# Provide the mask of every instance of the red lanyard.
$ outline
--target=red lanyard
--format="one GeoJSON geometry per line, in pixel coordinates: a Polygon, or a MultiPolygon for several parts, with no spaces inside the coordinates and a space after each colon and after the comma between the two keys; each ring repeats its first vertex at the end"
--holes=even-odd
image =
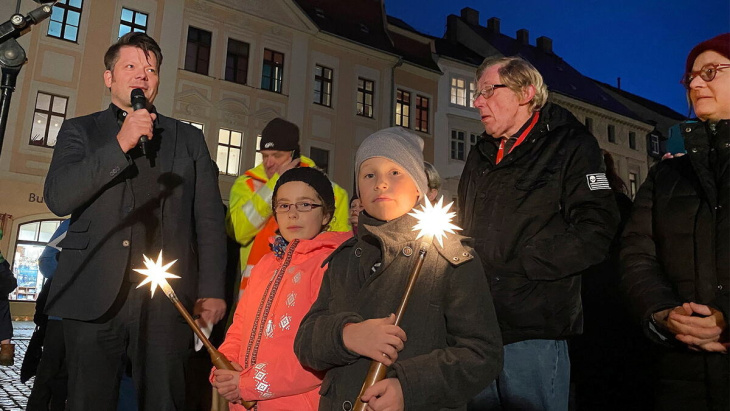
{"type": "MultiPolygon", "coordinates": [[[[537,123],[539,116],[539,112],[536,112],[531,121],[529,125],[522,133],[514,144],[509,151],[508,154],[510,153],[518,146],[524,141],[527,136],[537,123]]],[[[499,164],[503,158],[504,152],[505,139],[501,139],[500,144],[496,158],[495,164],[499,164]]]]}

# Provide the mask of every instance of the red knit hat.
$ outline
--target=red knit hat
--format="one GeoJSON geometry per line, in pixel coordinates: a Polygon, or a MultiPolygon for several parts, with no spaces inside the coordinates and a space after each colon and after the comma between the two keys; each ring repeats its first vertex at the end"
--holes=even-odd
{"type": "Polygon", "coordinates": [[[690,73],[695,60],[700,54],[706,51],[711,50],[716,52],[729,59],[730,59],[730,33],[724,33],[696,45],[690,52],[687,58],[685,70],[685,73],[690,73]]]}

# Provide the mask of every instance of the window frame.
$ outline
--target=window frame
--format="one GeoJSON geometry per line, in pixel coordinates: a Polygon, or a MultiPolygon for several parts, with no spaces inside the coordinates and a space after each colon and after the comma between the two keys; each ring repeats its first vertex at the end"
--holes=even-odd
{"type": "Polygon", "coordinates": [[[118,37],[121,38],[125,34],[132,32],[141,32],[146,33],[148,28],[147,23],[149,20],[149,13],[146,13],[129,8],[123,6],[121,9],[119,30],[118,33],[118,37]],[[132,21],[130,22],[123,20],[123,15],[125,10],[132,12],[132,21]],[[141,25],[136,23],[136,17],[138,14],[145,15],[145,25],[141,25]],[[123,34],[121,32],[123,26],[130,27],[129,31],[123,34]],[[141,30],[134,30],[136,29],[143,29],[141,30]]]}
{"type": "Polygon", "coordinates": [[[375,99],[374,95],[375,89],[375,81],[367,79],[363,77],[358,77],[356,104],[356,114],[363,117],[374,119],[374,107],[375,99]],[[371,90],[367,90],[367,86],[368,82],[371,86],[371,90]],[[370,96],[370,104],[367,103],[367,96],[370,96]],[[369,108],[369,115],[368,115],[365,108],[369,108]],[[362,87],[359,85],[362,81],[362,87]]]}
{"type": "MultiPolygon", "coordinates": [[[[64,219],[39,219],[25,222],[18,224],[15,240],[13,247],[14,253],[13,253],[11,269],[16,279],[19,279],[18,276],[21,270],[18,266],[20,262],[18,259],[21,253],[17,250],[19,246],[33,246],[46,248],[48,241],[40,241],[39,238],[43,222],[55,222],[56,224],[52,232],[50,232],[49,239],[55,232],[64,219]],[[20,237],[22,226],[38,223],[34,237],[34,240],[21,240],[20,237]]],[[[43,277],[38,268],[36,275],[36,281],[35,292],[27,294],[33,294],[35,298],[27,299],[18,299],[17,297],[19,290],[22,286],[19,281],[18,288],[8,295],[10,301],[27,302],[36,301],[41,289],[44,279],[38,280],[43,277]]],[[[36,261],[36,266],[37,268],[37,259],[36,261]]]]}
{"type": "Polygon", "coordinates": [[[466,157],[466,131],[457,129],[451,129],[450,141],[450,151],[449,156],[450,160],[465,161],[466,157]]]}
{"type": "Polygon", "coordinates": [[[238,84],[247,85],[248,79],[251,47],[249,43],[232,38],[229,37],[227,43],[225,68],[224,69],[224,80],[238,84]],[[245,66],[242,70],[239,65],[243,58],[243,54],[233,53],[231,51],[232,41],[241,45],[245,45],[247,49],[245,57],[245,66]],[[239,77],[237,74],[241,72],[243,70],[243,82],[239,81],[239,77]],[[232,78],[229,78],[229,67],[233,73],[232,78]],[[232,68],[229,64],[230,59],[233,59],[233,63],[232,68]]]}
{"type": "Polygon", "coordinates": [[[612,124],[608,124],[607,127],[607,136],[608,142],[616,144],[616,137],[615,126],[612,124]]]}
{"type": "Polygon", "coordinates": [[[394,125],[406,128],[410,128],[410,116],[411,92],[409,91],[398,88],[396,91],[394,113],[394,125]]]}
{"type": "Polygon", "coordinates": [[[210,69],[211,55],[213,39],[213,32],[190,25],[188,29],[185,52],[184,69],[186,71],[208,76],[210,69]],[[202,34],[207,33],[209,42],[205,44],[202,34]],[[191,41],[191,34],[194,30],[197,34],[197,38],[191,41]],[[190,46],[194,47],[194,56],[190,59],[188,54],[192,51],[190,46]],[[201,58],[201,51],[207,51],[207,55],[205,58],[201,58]],[[198,70],[204,67],[204,72],[198,70]],[[194,63],[194,67],[189,66],[194,63]],[[204,63],[201,68],[202,61],[204,63]]]}
{"type": "MultiPolygon", "coordinates": [[[[62,117],[61,122],[58,127],[59,132],[68,112],[68,107],[69,97],[43,91],[37,91],[33,114],[33,125],[36,121],[36,114],[47,115],[43,138],[38,141],[42,141],[42,144],[37,144],[33,143],[33,135],[34,127],[31,125],[31,134],[28,143],[29,145],[38,147],[55,148],[55,144],[51,145],[48,144],[48,140],[51,122],[53,116],[62,117]],[[38,99],[41,94],[50,96],[49,106],[49,110],[39,109],[38,106],[38,99]],[[57,98],[62,98],[66,100],[63,113],[54,111],[54,100],[57,98]]],[[[58,131],[55,136],[58,137],[58,131]]]]}
{"type": "Polygon", "coordinates": [[[80,3],[80,7],[73,6],[69,4],[68,0],[64,3],[58,2],[54,4],[53,11],[59,10],[63,13],[61,21],[53,19],[53,14],[49,18],[48,28],[46,32],[47,36],[58,39],[74,43],[78,43],[78,39],[81,22],[81,18],[83,10],[83,0],[78,0],[80,3]],[[78,25],[75,26],[68,21],[69,12],[78,13],[78,25]],[[66,38],[67,28],[69,27],[75,27],[76,31],[73,39],[66,38]],[[59,35],[51,34],[51,28],[55,25],[52,23],[56,23],[60,24],[60,31],[59,35]]]}
{"type": "Polygon", "coordinates": [[[429,133],[430,129],[430,98],[416,93],[416,99],[415,103],[416,111],[414,130],[425,133],[429,133]],[[426,103],[425,108],[423,104],[424,99],[426,103]],[[425,113],[425,119],[422,117],[425,113]]]}
{"type": "Polygon", "coordinates": [[[215,161],[220,175],[233,176],[239,176],[240,172],[242,159],[244,138],[244,133],[241,131],[222,127],[218,129],[218,137],[216,143],[216,156],[215,161]],[[235,173],[229,173],[232,150],[238,150],[238,163],[235,168],[235,173]],[[218,164],[218,160],[221,148],[225,148],[227,151],[225,169],[218,164]],[[232,142],[233,133],[236,133],[240,135],[240,142],[238,146],[234,145],[232,142]],[[221,132],[228,132],[228,143],[221,143],[221,132]]]}
{"type": "Polygon", "coordinates": [[[332,107],[333,88],[334,70],[328,67],[319,64],[315,64],[315,72],[313,92],[313,103],[316,104],[327,107],[332,107]],[[329,78],[324,74],[329,73],[329,78]],[[318,68],[319,70],[321,74],[317,74],[318,68]],[[317,87],[319,84],[319,93],[317,87]]]}
{"type": "Polygon", "coordinates": [[[261,79],[261,89],[279,94],[283,94],[283,79],[285,63],[286,61],[285,54],[272,49],[264,48],[261,79]],[[272,68],[272,75],[266,75],[266,70],[267,64],[272,68]],[[279,63],[274,59],[280,55],[281,57],[281,63],[279,63]],[[268,77],[269,87],[265,87],[265,82],[268,77]],[[267,53],[271,53],[271,59],[267,59],[267,53]]]}
{"type": "Polygon", "coordinates": [[[310,156],[309,157],[313,160],[317,167],[327,175],[329,175],[330,158],[331,154],[331,150],[320,147],[315,145],[311,145],[309,152],[310,156]],[[321,164],[322,162],[318,161],[318,155],[313,153],[313,150],[318,150],[326,154],[326,159],[327,159],[325,164],[321,164]]]}

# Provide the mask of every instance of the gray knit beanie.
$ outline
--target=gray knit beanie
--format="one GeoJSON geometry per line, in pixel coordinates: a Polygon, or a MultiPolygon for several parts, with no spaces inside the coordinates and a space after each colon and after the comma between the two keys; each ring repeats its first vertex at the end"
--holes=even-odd
{"type": "Polygon", "coordinates": [[[428,191],[428,181],[425,173],[423,153],[424,142],[419,136],[401,127],[392,127],[377,131],[366,138],[357,150],[355,171],[359,174],[360,167],[365,160],[375,157],[383,157],[398,164],[408,173],[415,183],[421,194],[421,200],[428,191]]]}

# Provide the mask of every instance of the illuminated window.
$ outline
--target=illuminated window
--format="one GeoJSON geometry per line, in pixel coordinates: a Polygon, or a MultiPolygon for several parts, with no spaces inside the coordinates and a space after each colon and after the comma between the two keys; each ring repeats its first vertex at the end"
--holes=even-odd
{"type": "Polygon", "coordinates": [[[44,278],[40,272],[38,266],[38,259],[53,234],[57,229],[62,220],[44,220],[21,224],[18,228],[18,233],[12,265],[12,271],[17,279],[18,285],[17,289],[9,295],[9,299],[14,300],[28,300],[35,301],[42,286],[44,278]]]}
{"type": "Polygon", "coordinates": [[[68,99],[69,98],[42,92],[38,92],[34,111],[33,124],[29,144],[31,145],[51,148],[55,147],[58,133],[66,115],[68,99]]]}
{"type": "Polygon", "coordinates": [[[395,125],[400,126],[406,128],[410,128],[410,94],[409,92],[398,89],[396,97],[395,114],[395,125]]]}
{"type": "Polygon", "coordinates": [[[219,133],[217,153],[216,163],[219,169],[220,174],[235,176],[239,174],[242,139],[243,137],[241,132],[227,129],[220,129],[219,133]]]}

